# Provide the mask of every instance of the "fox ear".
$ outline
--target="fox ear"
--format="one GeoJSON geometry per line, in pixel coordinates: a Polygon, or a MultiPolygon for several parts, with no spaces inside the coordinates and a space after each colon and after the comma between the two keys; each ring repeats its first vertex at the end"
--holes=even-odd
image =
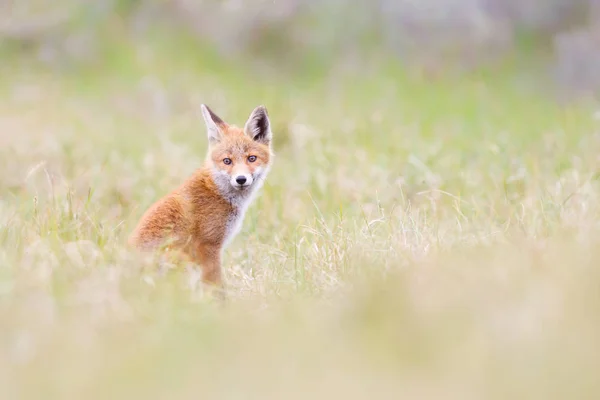
{"type": "Polygon", "coordinates": [[[209,142],[211,144],[215,144],[219,142],[222,138],[222,131],[227,125],[224,121],[213,112],[209,107],[202,103],[201,109],[205,123],[206,124],[209,142]]]}
{"type": "Polygon", "coordinates": [[[270,122],[268,115],[267,109],[261,105],[254,109],[246,123],[244,129],[245,134],[256,141],[266,145],[270,145],[272,138],[272,134],[270,122]]]}

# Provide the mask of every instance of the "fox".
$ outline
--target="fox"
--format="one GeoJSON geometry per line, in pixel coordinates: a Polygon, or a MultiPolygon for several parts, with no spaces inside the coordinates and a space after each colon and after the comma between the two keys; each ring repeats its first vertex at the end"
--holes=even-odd
{"type": "Polygon", "coordinates": [[[200,267],[202,282],[209,287],[224,291],[221,263],[223,251],[241,229],[246,211],[265,181],[270,170],[273,157],[271,125],[267,109],[262,104],[253,110],[242,128],[227,123],[213,112],[206,104],[201,104],[200,108],[206,127],[208,139],[208,149],[204,163],[177,188],[151,205],[143,215],[128,239],[128,244],[142,251],[155,251],[161,248],[175,251],[181,258],[200,267]]]}

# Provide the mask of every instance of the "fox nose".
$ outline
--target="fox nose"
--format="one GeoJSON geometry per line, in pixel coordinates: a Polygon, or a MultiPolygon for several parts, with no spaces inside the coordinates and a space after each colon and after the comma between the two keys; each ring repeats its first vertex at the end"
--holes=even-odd
{"type": "Polygon", "coordinates": [[[240,185],[242,185],[246,183],[247,179],[246,177],[241,175],[241,176],[236,177],[236,182],[240,185]]]}

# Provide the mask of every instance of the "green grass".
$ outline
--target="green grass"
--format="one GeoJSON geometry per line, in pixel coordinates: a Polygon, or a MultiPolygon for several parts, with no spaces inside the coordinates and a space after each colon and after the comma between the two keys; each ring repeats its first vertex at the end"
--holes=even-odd
{"type": "Polygon", "coordinates": [[[557,106],[537,70],[493,69],[450,77],[418,77],[391,62],[382,61],[366,75],[342,69],[268,76],[180,37],[150,35],[143,40],[126,39],[108,46],[101,64],[49,70],[25,55],[6,55],[0,66],[0,363],[0,382],[5,398],[224,398],[228,399],[363,398],[596,398],[600,393],[596,377],[600,302],[597,285],[599,187],[597,170],[600,142],[592,106],[557,106]],[[223,309],[206,299],[192,273],[180,269],[161,276],[151,262],[126,249],[125,239],[147,206],[174,187],[200,165],[206,150],[206,134],[197,108],[204,101],[229,122],[241,124],[258,103],[268,106],[275,130],[276,162],[261,195],[248,211],[243,230],[225,253],[225,272],[231,302],[223,309]]]}

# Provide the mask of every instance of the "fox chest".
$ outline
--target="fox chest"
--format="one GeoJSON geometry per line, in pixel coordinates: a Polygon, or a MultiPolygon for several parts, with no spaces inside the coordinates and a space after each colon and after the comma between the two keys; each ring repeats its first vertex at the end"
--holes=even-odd
{"type": "Polygon", "coordinates": [[[234,210],[224,215],[213,216],[213,218],[200,218],[196,220],[190,233],[193,238],[198,239],[203,242],[218,244],[223,247],[230,243],[233,238],[240,232],[242,226],[245,213],[245,209],[240,209],[238,210],[234,210]]]}
{"type": "Polygon", "coordinates": [[[232,212],[226,222],[224,234],[223,247],[227,246],[239,233],[241,230],[246,211],[246,206],[237,208],[234,212],[232,212]]]}
{"type": "Polygon", "coordinates": [[[248,199],[234,199],[238,201],[219,202],[215,202],[209,207],[205,206],[196,208],[194,222],[190,234],[197,240],[207,243],[218,245],[222,248],[229,244],[234,237],[240,232],[249,202],[248,199]]]}
{"type": "Polygon", "coordinates": [[[236,213],[231,215],[226,224],[225,228],[223,246],[227,246],[240,232],[242,227],[244,216],[242,213],[236,213]]]}

